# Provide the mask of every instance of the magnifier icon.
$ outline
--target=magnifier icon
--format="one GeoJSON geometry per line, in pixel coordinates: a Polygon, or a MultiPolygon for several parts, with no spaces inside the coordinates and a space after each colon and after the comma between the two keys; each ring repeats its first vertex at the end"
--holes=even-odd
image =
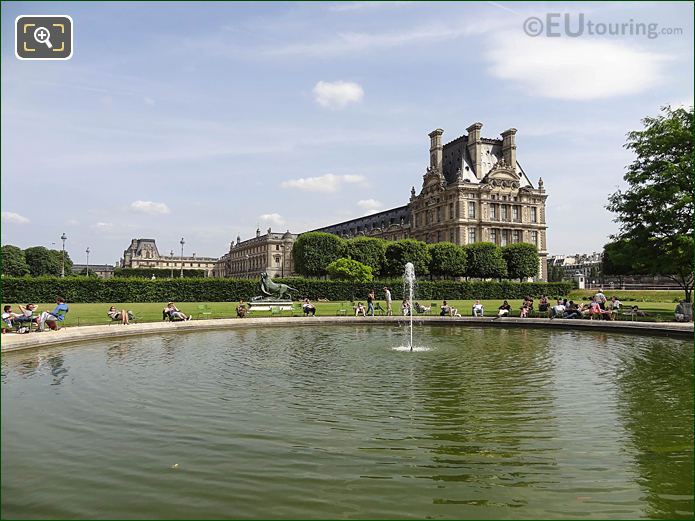
{"type": "Polygon", "coordinates": [[[44,27],[38,27],[34,32],[34,37],[37,42],[46,44],[49,49],[53,47],[50,41],[50,34],[49,30],[44,27]]]}

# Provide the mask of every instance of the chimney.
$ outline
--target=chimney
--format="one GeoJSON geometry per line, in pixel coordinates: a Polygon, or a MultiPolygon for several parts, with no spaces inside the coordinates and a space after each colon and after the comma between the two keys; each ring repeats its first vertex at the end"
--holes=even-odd
{"type": "Polygon", "coordinates": [[[437,129],[428,134],[431,140],[430,151],[430,167],[437,170],[441,172],[442,170],[442,166],[443,148],[441,138],[443,131],[442,129],[437,129]]]}
{"type": "Polygon", "coordinates": [[[467,149],[472,161],[472,167],[477,178],[480,179],[482,176],[482,154],[481,131],[483,124],[477,121],[466,129],[468,133],[467,140],[467,149]]]}
{"type": "Polygon", "coordinates": [[[516,152],[515,135],[518,129],[511,128],[501,133],[503,140],[502,150],[504,161],[509,165],[516,171],[516,167],[517,163],[516,158],[516,152]]]}

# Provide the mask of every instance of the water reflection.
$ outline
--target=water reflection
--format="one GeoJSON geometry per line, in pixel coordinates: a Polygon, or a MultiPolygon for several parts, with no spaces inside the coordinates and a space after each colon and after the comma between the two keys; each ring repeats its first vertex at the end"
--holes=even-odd
{"type": "Polygon", "coordinates": [[[622,405],[619,416],[634,446],[633,456],[640,478],[639,482],[645,491],[648,504],[645,514],[651,518],[691,519],[693,515],[693,360],[692,344],[676,343],[666,339],[651,339],[639,344],[639,352],[635,355],[623,354],[622,367],[618,374],[619,395],[622,405]]]}

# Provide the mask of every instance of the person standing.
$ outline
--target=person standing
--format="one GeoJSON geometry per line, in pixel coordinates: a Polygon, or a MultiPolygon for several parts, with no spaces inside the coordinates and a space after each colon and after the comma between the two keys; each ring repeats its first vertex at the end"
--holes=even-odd
{"type": "Polygon", "coordinates": [[[367,297],[367,314],[371,316],[374,316],[374,306],[375,294],[373,289],[372,291],[370,291],[367,297]]]}
{"type": "Polygon", "coordinates": [[[387,316],[391,316],[393,315],[392,308],[392,298],[391,293],[388,287],[384,287],[383,289],[385,297],[386,307],[387,307],[386,314],[387,316]]]}

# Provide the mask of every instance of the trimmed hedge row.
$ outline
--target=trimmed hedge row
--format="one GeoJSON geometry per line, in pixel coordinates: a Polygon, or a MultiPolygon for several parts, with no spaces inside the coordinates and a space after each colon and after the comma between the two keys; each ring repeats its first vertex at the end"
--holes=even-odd
{"type": "MultiPolygon", "coordinates": [[[[252,279],[205,278],[201,279],[146,279],[124,278],[99,279],[88,277],[2,277],[2,303],[52,302],[58,294],[70,302],[88,303],[93,302],[165,302],[171,300],[179,302],[234,302],[242,298],[247,300],[260,293],[258,280],[252,279]]],[[[527,295],[537,297],[543,294],[550,296],[566,296],[573,288],[572,282],[550,283],[522,283],[510,281],[488,282],[423,281],[417,282],[416,298],[420,300],[505,299],[520,299],[527,295]]],[[[375,290],[379,299],[383,298],[382,287],[387,286],[391,289],[394,301],[403,299],[403,282],[399,279],[376,281],[365,283],[354,283],[342,281],[295,278],[281,280],[297,290],[291,294],[296,299],[308,297],[313,300],[326,299],[333,301],[365,300],[369,291],[375,290]]]]}

